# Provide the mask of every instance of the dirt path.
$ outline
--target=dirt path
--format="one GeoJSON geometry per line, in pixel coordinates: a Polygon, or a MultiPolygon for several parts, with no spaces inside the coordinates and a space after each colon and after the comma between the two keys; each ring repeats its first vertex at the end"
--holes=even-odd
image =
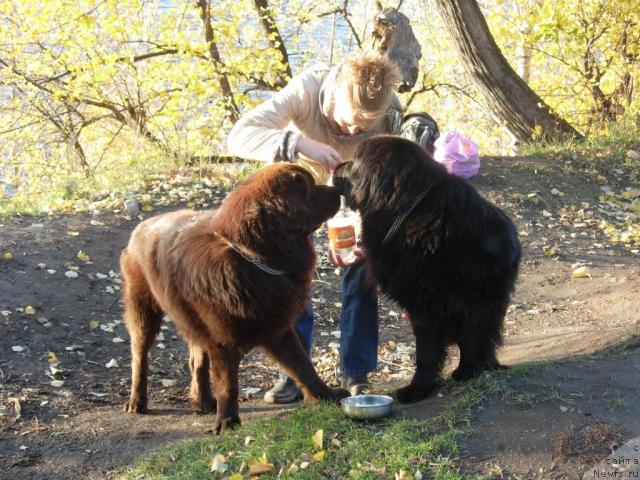
{"type": "MultiPolygon", "coordinates": [[[[108,478],[130,460],[160,446],[211,431],[211,418],[192,414],[184,402],[188,376],[186,349],[170,324],[163,325],[162,338],[152,352],[150,388],[152,416],[128,416],[121,411],[129,386],[129,349],[126,331],[120,322],[118,256],[137,220],[114,211],[95,216],[79,215],[17,221],[0,227],[0,253],[11,252],[13,257],[0,262],[0,478],[108,478]]],[[[506,341],[500,357],[504,363],[513,364],[541,360],[558,360],[533,369],[527,377],[510,380],[508,391],[491,396],[478,412],[460,458],[465,469],[492,474],[497,478],[576,478],[585,468],[578,459],[554,457],[554,440],[595,419],[619,431],[624,439],[640,436],[640,368],[640,351],[632,345],[625,350],[610,347],[638,334],[640,317],[640,257],[608,239],[597,225],[616,216],[610,205],[596,200],[602,189],[573,170],[579,167],[554,160],[485,159],[480,175],[472,181],[484,194],[505,209],[517,223],[525,253],[517,291],[506,320],[506,341]],[[574,266],[585,265],[591,278],[571,279],[574,266]]],[[[339,310],[339,278],[323,259],[314,285],[317,322],[314,359],[325,380],[334,381],[339,310]]],[[[411,374],[412,335],[394,306],[382,301],[380,363],[374,378],[378,390],[388,390],[411,374]]],[[[257,352],[244,361],[242,417],[280,411],[258,400],[275,378],[275,369],[257,352]]],[[[447,393],[415,405],[399,408],[396,414],[422,418],[437,412],[451,396],[447,393]]],[[[611,188],[620,193],[634,184],[623,172],[610,174],[611,188]]],[[[200,203],[216,205],[223,193],[211,190],[200,203]]],[[[326,251],[326,237],[317,236],[318,252],[326,251]]]]}

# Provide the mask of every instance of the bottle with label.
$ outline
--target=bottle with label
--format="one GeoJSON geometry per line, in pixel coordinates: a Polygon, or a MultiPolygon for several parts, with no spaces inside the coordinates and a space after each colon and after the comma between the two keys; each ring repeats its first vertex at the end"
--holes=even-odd
{"type": "Polygon", "coordinates": [[[347,209],[344,196],[341,196],[341,207],[337,214],[327,222],[329,239],[331,247],[337,255],[339,255],[345,263],[353,263],[356,259],[355,251],[357,244],[358,216],[347,209]]]}

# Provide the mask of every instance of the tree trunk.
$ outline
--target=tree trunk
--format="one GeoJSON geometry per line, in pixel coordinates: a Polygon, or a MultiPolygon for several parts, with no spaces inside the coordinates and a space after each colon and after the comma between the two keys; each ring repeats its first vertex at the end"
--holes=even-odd
{"type": "Polygon", "coordinates": [[[225,103],[225,107],[232,123],[238,122],[239,114],[239,109],[234,99],[232,90],[227,76],[221,68],[221,60],[219,52],[213,36],[213,29],[211,24],[209,0],[196,0],[200,11],[200,15],[204,25],[204,32],[205,38],[209,52],[217,73],[222,95],[225,103]]]}
{"type": "MultiPolygon", "coordinates": [[[[273,17],[270,7],[267,0],[254,0],[254,5],[258,13],[261,23],[266,34],[269,45],[279,51],[282,57],[282,62],[286,69],[286,74],[289,79],[293,76],[290,65],[287,50],[278,28],[273,17]]],[[[280,78],[278,84],[273,86],[277,88],[282,88],[286,86],[287,80],[280,78]]]]}
{"type": "Polygon", "coordinates": [[[516,73],[505,59],[493,38],[476,0],[435,0],[435,5],[445,24],[445,28],[453,38],[459,57],[465,69],[484,98],[488,107],[494,114],[519,141],[529,141],[535,138],[541,138],[547,140],[571,137],[581,138],[580,134],[568,123],[551,110],[528,86],[516,73]]]}

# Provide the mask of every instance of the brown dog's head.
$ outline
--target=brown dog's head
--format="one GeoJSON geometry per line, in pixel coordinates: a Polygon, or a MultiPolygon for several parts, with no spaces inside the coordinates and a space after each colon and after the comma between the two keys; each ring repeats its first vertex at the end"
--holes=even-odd
{"type": "Polygon", "coordinates": [[[244,180],[225,200],[222,206],[227,225],[223,229],[235,226],[232,230],[239,229],[243,232],[251,231],[266,239],[267,230],[271,237],[285,242],[290,234],[300,234],[306,237],[337,212],[340,204],[339,194],[335,188],[315,184],[312,176],[301,167],[286,163],[279,163],[261,169],[244,180]],[[283,234],[287,237],[276,237],[283,234]]]}

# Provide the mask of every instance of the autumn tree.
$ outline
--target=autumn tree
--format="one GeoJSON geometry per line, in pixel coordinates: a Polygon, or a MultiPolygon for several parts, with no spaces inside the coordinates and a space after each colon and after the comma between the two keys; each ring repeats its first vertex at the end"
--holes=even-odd
{"type": "Polygon", "coordinates": [[[444,22],[446,31],[451,35],[462,63],[474,83],[483,96],[489,108],[518,140],[529,141],[536,137],[551,139],[570,137],[582,137],[571,125],[553,111],[516,73],[502,54],[491,33],[476,0],[435,0],[435,4],[444,22]]]}
{"type": "Polygon", "coordinates": [[[639,70],[638,56],[640,52],[640,0],[584,0],[578,3],[564,0],[520,0],[514,4],[504,3],[486,11],[487,22],[503,53],[516,65],[523,79],[556,111],[587,135],[607,128],[608,123],[638,114],[635,87],[639,70]]]}

